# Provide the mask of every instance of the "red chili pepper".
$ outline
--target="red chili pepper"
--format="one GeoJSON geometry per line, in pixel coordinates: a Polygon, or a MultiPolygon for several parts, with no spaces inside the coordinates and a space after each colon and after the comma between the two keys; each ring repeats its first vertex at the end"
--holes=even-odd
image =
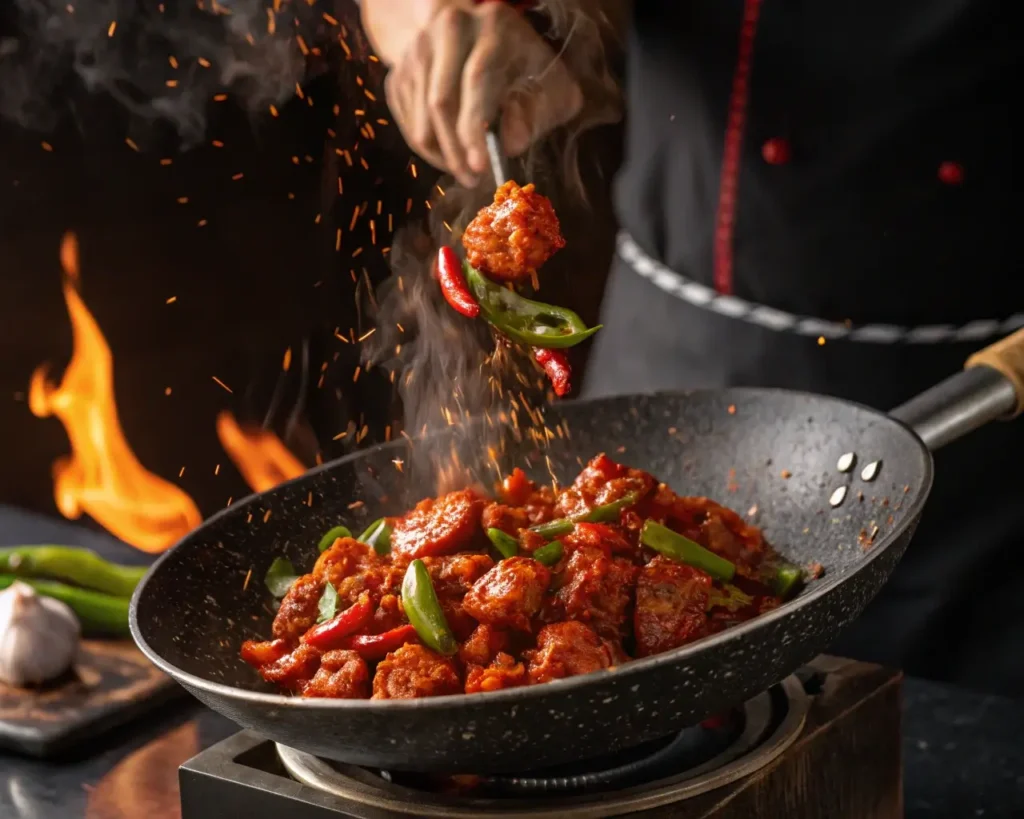
{"type": "Polygon", "coordinates": [[[533,347],[532,351],[535,359],[541,366],[551,381],[555,394],[560,397],[566,395],[570,390],[570,383],[571,369],[568,357],[565,351],[533,347]]]}
{"type": "Polygon", "coordinates": [[[338,647],[342,640],[366,625],[374,615],[375,607],[369,595],[365,592],[354,604],[331,619],[312,628],[302,637],[301,641],[324,652],[338,647]]]}
{"type": "Polygon", "coordinates": [[[466,282],[459,257],[451,247],[443,246],[438,250],[437,269],[438,279],[445,299],[451,307],[464,316],[471,318],[477,317],[480,312],[480,307],[470,291],[466,282]]]}
{"type": "Polygon", "coordinates": [[[376,635],[359,635],[349,637],[343,641],[341,648],[354,651],[367,661],[378,661],[383,659],[391,652],[410,642],[417,642],[418,638],[415,628],[411,625],[404,625],[376,635]]]}

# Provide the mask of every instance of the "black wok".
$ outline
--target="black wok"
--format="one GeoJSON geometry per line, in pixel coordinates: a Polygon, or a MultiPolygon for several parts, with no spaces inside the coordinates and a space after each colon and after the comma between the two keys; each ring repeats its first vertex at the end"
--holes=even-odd
{"type": "MultiPolygon", "coordinates": [[[[277,742],[327,758],[382,768],[480,772],[521,772],[637,744],[717,713],[769,687],[823,650],[880,589],[909,543],[932,483],[932,449],[988,421],[1019,410],[1024,367],[1024,331],[972,359],[974,365],[889,415],[836,399],[783,391],[738,389],[622,397],[557,405],[548,410],[549,425],[567,419],[572,440],[555,442],[549,456],[562,481],[575,475],[581,463],[601,451],[660,477],[681,493],[709,495],[744,513],[756,506],[753,517],[780,551],[798,564],[820,563],[826,572],[791,602],[755,620],[697,643],[610,670],[523,689],[405,701],[346,701],[299,699],[274,694],[237,655],[242,640],[269,635],[274,608],[261,580],[273,558],[285,555],[298,567],[312,566],[321,534],[341,520],[354,530],[383,514],[403,511],[423,493],[392,462],[408,455],[406,441],[380,446],[334,462],[214,515],[156,563],[136,591],[131,608],[131,631],[142,652],[209,707],[277,742]],[[836,470],[840,454],[856,452],[859,466],[845,475],[836,470]],[[881,459],[881,471],[871,484],[860,479],[861,466],[881,459]],[[828,500],[839,485],[849,485],[847,502],[833,509],[828,500]]],[[[461,442],[463,462],[485,462],[470,435],[461,442]]],[[[508,460],[520,464],[530,453],[526,446],[508,460]]]]}

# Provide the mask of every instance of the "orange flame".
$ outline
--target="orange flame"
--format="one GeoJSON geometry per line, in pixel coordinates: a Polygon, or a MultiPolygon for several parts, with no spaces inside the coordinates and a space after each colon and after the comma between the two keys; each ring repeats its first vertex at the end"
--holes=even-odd
{"type": "Polygon", "coordinates": [[[216,426],[221,445],[231,458],[247,483],[256,492],[266,491],[285,481],[303,474],[307,470],[273,432],[257,427],[242,428],[230,412],[224,411],[218,415],[216,426]]]}
{"type": "Polygon", "coordinates": [[[75,520],[85,512],[117,537],[143,551],[161,553],[201,522],[201,514],[192,499],[181,489],[146,470],[133,454],[120,426],[114,396],[112,353],[99,327],[78,293],[79,268],[77,240],[72,233],[63,238],[60,256],[65,275],[63,290],[73,330],[73,354],[59,387],[47,378],[48,365],[44,364],[33,372],[29,390],[29,408],[38,417],[56,416],[65,427],[71,446],[71,455],[59,458],[53,464],[55,500],[60,513],[75,520]]]}

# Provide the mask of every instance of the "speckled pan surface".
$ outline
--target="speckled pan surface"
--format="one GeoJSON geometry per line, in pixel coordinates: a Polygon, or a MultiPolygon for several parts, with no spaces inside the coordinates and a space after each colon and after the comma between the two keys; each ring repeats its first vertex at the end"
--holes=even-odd
{"type": "MultiPolygon", "coordinates": [[[[534,478],[546,478],[545,454],[560,480],[570,480],[584,462],[600,451],[659,477],[681,493],[714,497],[763,527],[771,542],[795,563],[821,562],[826,574],[781,609],[734,629],[674,651],[607,671],[543,685],[486,694],[391,702],[305,700],[276,695],[237,656],[242,640],[268,636],[275,607],[261,579],[274,557],[285,556],[301,569],[312,566],[321,534],[341,522],[356,531],[382,514],[400,513],[433,488],[422,478],[431,468],[404,440],[341,460],[217,514],[158,561],[136,592],[131,615],[133,635],[145,653],[206,704],[242,725],[289,746],[340,761],[399,769],[489,772],[529,770],[642,742],[720,711],[768,687],[820,652],[878,591],[907,546],[931,484],[931,457],[919,440],[903,426],[874,411],[833,399],[781,391],[735,389],[624,397],[562,404],[546,411],[548,427],[567,420],[570,439],[555,438],[544,453],[528,442],[510,446],[504,469],[530,461],[534,478]],[[835,468],[840,455],[852,451],[858,455],[858,466],[844,475],[835,468]],[[872,483],[860,479],[861,466],[881,458],[883,467],[872,483]],[[830,508],[829,497],[843,483],[849,486],[845,503],[830,508]],[[859,540],[879,527],[867,549],[859,540]]],[[[494,475],[479,437],[453,430],[463,463],[478,465],[481,476],[494,475]]]]}

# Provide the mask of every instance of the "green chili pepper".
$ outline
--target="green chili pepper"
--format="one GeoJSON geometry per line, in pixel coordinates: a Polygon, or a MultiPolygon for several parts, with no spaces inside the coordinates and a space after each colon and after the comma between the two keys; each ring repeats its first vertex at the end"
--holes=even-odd
{"type": "Polygon", "coordinates": [[[550,539],[570,533],[577,522],[607,522],[617,520],[622,509],[635,504],[639,498],[639,492],[632,492],[615,501],[595,507],[585,514],[572,518],[557,519],[530,527],[531,531],[545,538],[550,539]]]}
{"type": "Polygon", "coordinates": [[[742,610],[753,603],[753,597],[732,584],[724,583],[721,588],[713,587],[709,596],[707,609],[722,608],[732,612],[742,610]]]}
{"type": "Polygon", "coordinates": [[[776,595],[784,600],[790,597],[799,587],[803,581],[803,571],[800,567],[787,563],[782,563],[777,566],[771,585],[773,591],[776,595]]]}
{"type": "Polygon", "coordinates": [[[563,544],[559,541],[555,540],[539,548],[532,553],[532,558],[547,566],[553,566],[563,557],[563,544]]]}
{"type": "Polygon", "coordinates": [[[535,533],[546,539],[552,539],[569,533],[573,531],[575,525],[573,521],[565,518],[550,521],[546,523],[540,524],[530,527],[530,531],[535,533]]]}
{"type": "Polygon", "coordinates": [[[87,636],[122,636],[126,637],[130,635],[128,620],[129,598],[116,596],[52,581],[39,580],[7,574],[0,574],[0,589],[6,589],[16,581],[21,581],[35,589],[39,594],[59,600],[69,606],[81,624],[83,633],[87,636]]]}
{"type": "Polygon", "coordinates": [[[486,533],[492,544],[499,553],[505,558],[515,557],[518,552],[518,540],[500,529],[494,528],[488,528],[486,533]]]}
{"type": "Polygon", "coordinates": [[[285,558],[277,557],[271,564],[265,576],[265,585],[275,598],[283,598],[289,590],[298,577],[291,562],[285,558]]]}
{"type": "Polygon", "coordinates": [[[671,559],[699,568],[715,578],[727,582],[733,579],[736,569],[735,565],[691,540],[648,518],[641,529],[640,542],[671,559]]]}
{"type": "Polygon", "coordinates": [[[621,510],[635,504],[639,498],[639,492],[630,492],[617,500],[594,508],[589,512],[584,515],[573,519],[577,522],[601,522],[618,521],[621,510]]]}
{"type": "Polygon", "coordinates": [[[370,546],[381,556],[387,555],[390,551],[390,541],[392,533],[392,529],[387,523],[386,518],[380,518],[372,523],[357,539],[357,540],[370,546]]]}
{"type": "Polygon", "coordinates": [[[120,597],[130,597],[147,569],[143,567],[123,566],[108,562],[91,550],[82,548],[45,545],[33,546],[19,546],[0,549],[0,572],[7,572],[26,577],[48,577],[71,582],[80,586],[120,597]]]}
{"type": "Polygon", "coordinates": [[[321,553],[327,550],[338,538],[351,538],[353,533],[345,526],[339,525],[329,530],[321,539],[318,545],[318,549],[321,553]]]}
{"type": "Polygon", "coordinates": [[[448,624],[438,599],[426,566],[419,558],[411,562],[405,574],[402,586],[402,603],[406,616],[420,638],[428,647],[443,655],[454,655],[458,650],[458,644],[448,624]]]}
{"type": "Polygon", "coordinates": [[[466,262],[464,266],[467,282],[486,320],[507,337],[525,345],[551,349],[567,348],[578,344],[601,329],[600,325],[589,329],[577,314],[569,309],[530,300],[507,288],[488,279],[466,262]]]}

